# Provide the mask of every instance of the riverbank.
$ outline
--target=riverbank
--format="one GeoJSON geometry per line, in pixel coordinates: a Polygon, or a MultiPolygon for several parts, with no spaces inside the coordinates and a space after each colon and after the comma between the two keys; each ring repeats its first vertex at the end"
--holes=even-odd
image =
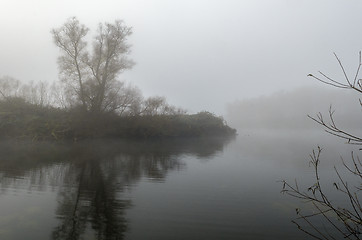
{"type": "Polygon", "coordinates": [[[9,104],[9,102],[0,102],[0,137],[5,138],[13,137],[21,139],[44,140],[72,140],[76,141],[81,139],[96,138],[158,138],[169,137],[173,138],[182,137],[219,136],[235,135],[237,131],[227,125],[223,118],[208,112],[202,112],[194,114],[156,115],[122,116],[112,113],[95,114],[74,109],[69,110],[50,107],[43,107],[23,102],[9,104]]]}

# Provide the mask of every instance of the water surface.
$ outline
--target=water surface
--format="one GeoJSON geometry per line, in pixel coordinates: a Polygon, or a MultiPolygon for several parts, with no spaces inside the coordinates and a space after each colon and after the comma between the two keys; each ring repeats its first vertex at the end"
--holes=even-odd
{"type": "Polygon", "coordinates": [[[322,176],[329,180],[334,177],[333,166],[339,164],[339,154],[350,154],[343,142],[333,139],[320,132],[271,132],[249,131],[241,134],[235,138],[220,138],[132,141],[110,140],[97,140],[57,144],[44,142],[39,143],[12,141],[4,141],[0,143],[0,239],[169,239],[309,239],[289,221],[296,217],[295,208],[300,206],[299,201],[280,194],[281,185],[278,181],[284,179],[292,181],[297,178],[303,187],[313,183],[313,171],[308,165],[308,155],[313,147],[323,142],[325,149],[322,176]]]}

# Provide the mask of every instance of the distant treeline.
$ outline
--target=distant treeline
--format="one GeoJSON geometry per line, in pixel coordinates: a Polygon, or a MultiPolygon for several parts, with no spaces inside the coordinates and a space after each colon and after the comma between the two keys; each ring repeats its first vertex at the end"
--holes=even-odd
{"type": "MultiPolygon", "coordinates": [[[[307,117],[314,116],[319,112],[327,114],[330,107],[335,110],[334,116],[337,124],[353,129],[360,129],[361,118],[360,115],[360,106],[358,100],[359,96],[355,93],[351,91],[339,91],[335,89],[312,87],[303,87],[289,91],[282,91],[266,96],[262,96],[258,98],[246,99],[229,104],[228,107],[226,118],[230,124],[238,129],[297,129],[301,130],[312,129],[316,129],[320,130],[320,126],[307,117]]],[[[329,119],[326,116],[326,121],[329,119]]]]}
{"type": "Polygon", "coordinates": [[[31,103],[20,97],[8,97],[0,100],[0,136],[3,138],[13,138],[39,140],[73,140],[75,141],[88,138],[107,138],[111,137],[118,138],[141,138],[164,137],[190,137],[224,135],[230,135],[235,134],[235,130],[226,125],[225,121],[220,117],[208,112],[201,112],[197,114],[173,113],[161,113],[149,114],[127,115],[122,116],[118,114],[110,112],[101,114],[84,111],[80,108],[72,108],[68,109],[31,103]]]}

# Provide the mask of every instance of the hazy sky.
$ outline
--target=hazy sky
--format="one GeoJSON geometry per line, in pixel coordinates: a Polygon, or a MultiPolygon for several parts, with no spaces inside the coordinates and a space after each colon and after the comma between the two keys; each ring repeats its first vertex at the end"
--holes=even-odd
{"type": "Polygon", "coordinates": [[[217,114],[223,114],[226,103],[239,99],[267,95],[282,89],[293,89],[299,86],[318,84],[305,75],[320,70],[334,74],[339,74],[332,52],[336,52],[352,71],[358,63],[358,53],[362,48],[362,1],[357,0],[190,0],[4,0],[0,0],[0,76],[8,75],[23,81],[38,80],[54,81],[59,77],[56,60],[59,53],[52,41],[50,30],[61,25],[71,16],[77,16],[79,20],[94,31],[98,22],[111,21],[122,18],[128,26],[132,26],[134,33],[130,39],[132,46],[132,59],[137,63],[133,69],[121,75],[121,79],[129,81],[141,88],[145,96],[156,95],[166,96],[169,102],[195,112],[202,110],[208,110],[217,114]]]}

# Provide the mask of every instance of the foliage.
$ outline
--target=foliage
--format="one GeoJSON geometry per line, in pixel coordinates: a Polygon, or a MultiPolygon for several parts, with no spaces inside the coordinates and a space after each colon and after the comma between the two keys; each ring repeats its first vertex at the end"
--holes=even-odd
{"type": "Polygon", "coordinates": [[[62,110],[50,107],[43,107],[26,102],[24,99],[14,97],[4,101],[0,101],[0,135],[3,137],[32,138],[33,140],[52,139],[61,139],[66,132],[69,121],[66,115],[64,115],[62,110]]]}
{"type": "Polygon", "coordinates": [[[51,107],[45,107],[31,104],[20,98],[10,98],[7,100],[0,101],[0,136],[6,137],[29,138],[35,140],[55,140],[70,139],[76,141],[80,139],[91,138],[113,137],[122,138],[126,137],[137,138],[164,137],[186,137],[220,135],[230,135],[235,134],[235,130],[226,125],[223,119],[207,112],[203,112],[191,115],[181,114],[129,115],[131,116],[122,116],[112,113],[97,114],[95,113],[82,111],[82,108],[63,109],[51,107]]]}
{"type": "MultiPolygon", "coordinates": [[[[336,239],[340,238],[349,239],[361,239],[362,215],[362,207],[359,200],[362,183],[362,164],[357,153],[351,152],[351,164],[347,164],[342,158],[342,161],[344,166],[352,176],[357,177],[358,186],[351,186],[340,173],[340,172],[335,166],[335,171],[338,177],[339,182],[330,183],[336,190],[344,196],[345,201],[341,207],[326,194],[326,190],[322,186],[319,172],[321,149],[319,146],[318,149],[313,151],[311,155],[311,164],[313,165],[315,174],[315,183],[305,191],[299,188],[297,181],[294,185],[282,180],[283,188],[282,192],[311,204],[314,210],[311,214],[304,214],[301,209],[297,208],[296,210],[298,218],[292,221],[301,230],[310,236],[316,239],[336,239]],[[320,225],[323,219],[326,226],[320,225]]],[[[362,145],[362,138],[358,136],[358,132],[349,132],[340,127],[336,122],[334,118],[334,111],[330,108],[328,117],[329,121],[324,119],[322,114],[318,113],[316,117],[309,116],[311,119],[324,127],[326,132],[330,134],[346,140],[348,144],[362,145]]],[[[345,69],[337,55],[335,55],[344,76],[345,82],[335,80],[323,73],[319,72],[321,76],[316,76],[311,74],[307,75],[317,80],[331,86],[344,89],[350,89],[362,94],[362,80],[358,78],[362,64],[360,52],[359,59],[359,64],[357,70],[352,79],[347,76],[345,69]]],[[[360,99],[359,103],[362,108],[362,103],[360,99]]]]}
{"type": "Polygon", "coordinates": [[[149,115],[124,118],[123,121],[122,126],[126,135],[132,137],[186,137],[220,135],[231,135],[235,134],[235,130],[226,125],[222,118],[207,112],[199,112],[201,113],[190,115],[183,114],[179,115],[149,115]]]}

